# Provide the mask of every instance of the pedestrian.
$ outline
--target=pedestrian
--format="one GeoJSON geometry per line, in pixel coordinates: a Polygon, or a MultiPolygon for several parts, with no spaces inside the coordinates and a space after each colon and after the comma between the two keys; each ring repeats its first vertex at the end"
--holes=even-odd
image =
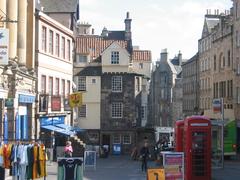
{"type": "Polygon", "coordinates": [[[147,171],[147,162],[148,158],[150,155],[149,151],[148,144],[145,142],[143,147],[141,148],[140,152],[140,156],[142,163],[141,168],[142,166],[142,171],[146,171],[145,172],[147,171]]]}
{"type": "Polygon", "coordinates": [[[64,149],[64,153],[65,157],[72,157],[73,149],[71,143],[71,141],[67,141],[66,144],[66,145],[64,149]]]}

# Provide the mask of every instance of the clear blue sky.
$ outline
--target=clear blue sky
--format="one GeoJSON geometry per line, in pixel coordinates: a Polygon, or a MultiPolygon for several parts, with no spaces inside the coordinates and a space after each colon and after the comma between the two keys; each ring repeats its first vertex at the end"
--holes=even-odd
{"type": "Polygon", "coordinates": [[[182,53],[184,59],[190,59],[197,51],[199,37],[200,39],[204,20],[204,16],[206,13],[206,9],[210,9],[213,14],[215,9],[219,9],[221,13],[228,10],[232,7],[232,0],[155,0],[80,0],[80,22],[89,22],[95,30],[95,34],[100,34],[104,26],[111,30],[124,30],[124,20],[126,16],[126,12],[129,11],[132,19],[132,28],[133,44],[140,46],[140,49],[145,50],[152,50],[153,60],[155,62],[160,56],[161,49],[167,48],[171,59],[173,57],[178,53],[179,49],[182,53]]]}

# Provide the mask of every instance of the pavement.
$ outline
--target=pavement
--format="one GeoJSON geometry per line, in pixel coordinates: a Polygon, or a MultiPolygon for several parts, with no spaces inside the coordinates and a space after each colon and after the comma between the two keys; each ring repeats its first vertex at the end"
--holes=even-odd
{"type": "MultiPolygon", "coordinates": [[[[88,167],[84,171],[84,180],[146,180],[146,173],[141,171],[141,161],[135,161],[131,160],[129,156],[110,156],[107,158],[97,158],[97,164],[96,169],[88,167]]],[[[212,180],[240,180],[240,160],[229,160],[224,162],[224,169],[212,169],[212,180]]],[[[47,162],[47,169],[48,175],[45,179],[48,180],[57,180],[57,162],[47,162]]],[[[154,167],[156,162],[150,161],[149,164],[150,167],[154,167]]],[[[4,180],[12,180],[12,177],[8,177],[4,180]]],[[[45,180],[42,177],[40,180],[45,180]]]]}

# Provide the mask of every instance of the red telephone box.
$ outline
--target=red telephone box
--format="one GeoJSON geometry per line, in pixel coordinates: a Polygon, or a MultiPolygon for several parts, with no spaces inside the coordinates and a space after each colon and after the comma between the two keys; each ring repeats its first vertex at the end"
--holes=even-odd
{"type": "Polygon", "coordinates": [[[183,152],[183,132],[184,124],[184,120],[178,120],[177,122],[176,120],[175,127],[175,151],[178,152],[183,152]]]}
{"type": "Polygon", "coordinates": [[[185,155],[185,179],[188,180],[211,180],[211,124],[210,120],[206,117],[202,116],[191,116],[193,117],[189,117],[184,120],[184,134],[183,143],[185,155]]]}

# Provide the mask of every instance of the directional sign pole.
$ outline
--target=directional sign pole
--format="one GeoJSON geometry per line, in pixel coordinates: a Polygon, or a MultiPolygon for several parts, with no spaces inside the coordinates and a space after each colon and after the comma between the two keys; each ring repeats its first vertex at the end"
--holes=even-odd
{"type": "Polygon", "coordinates": [[[222,124],[222,128],[221,126],[222,134],[221,132],[222,136],[221,138],[222,144],[222,168],[224,168],[224,100],[225,99],[221,98],[221,110],[222,124]]]}

